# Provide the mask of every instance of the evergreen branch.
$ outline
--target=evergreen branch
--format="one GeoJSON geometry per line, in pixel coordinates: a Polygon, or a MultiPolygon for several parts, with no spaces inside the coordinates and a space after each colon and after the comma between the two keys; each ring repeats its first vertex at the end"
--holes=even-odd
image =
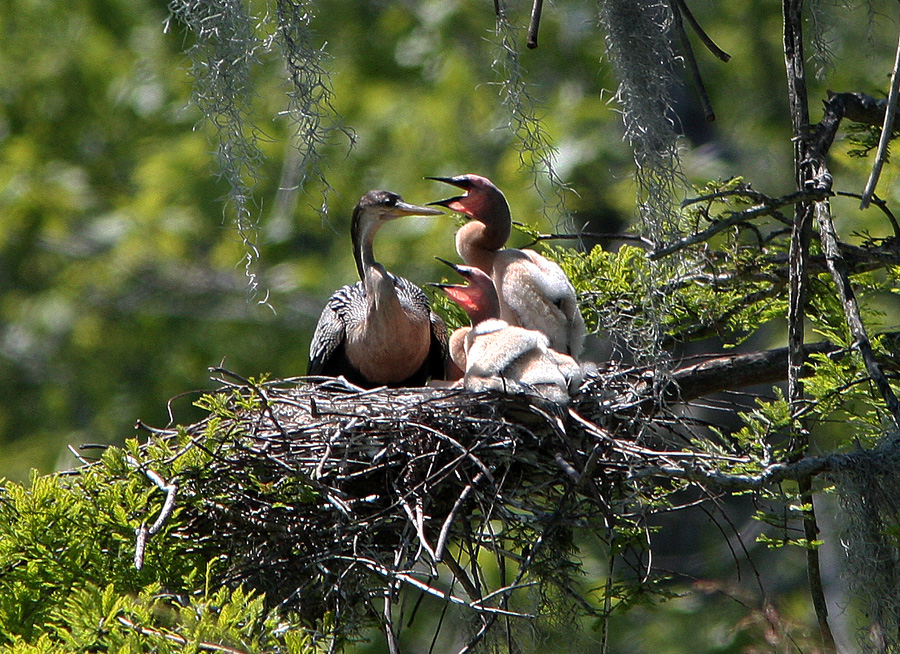
{"type": "MultiPolygon", "coordinates": [[[[741,223],[749,221],[759,217],[776,215],[782,207],[818,200],[826,197],[827,193],[817,189],[794,192],[778,198],[766,199],[761,203],[740,212],[729,212],[728,217],[714,222],[706,229],[657,248],[648,255],[653,260],[664,257],[687,247],[707,240],[716,234],[741,223]]],[[[700,201],[699,199],[686,201],[692,203],[700,201]]],[[[704,196],[708,198],[714,196],[704,196]]]]}
{"type": "Polygon", "coordinates": [[[900,404],[874,354],[849,278],[849,272],[843,261],[829,208],[826,203],[816,203],[816,217],[828,267],[831,272],[844,312],[847,324],[854,339],[854,345],[862,356],[868,373],[882,397],[891,416],[895,428],[900,429],[900,404]]]}
{"type": "Polygon", "coordinates": [[[603,240],[627,242],[633,242],[647,248],[652,248],[653,244],[649,239],[637,234],[620,233],[576,232],[577,233],[545,234],[538,234],[533,237],[533,240],[523,247],[529,248],[540,242],[556,240],[576,240],[588,238],[598,240],[603,240]]]}
{"type": "Polygon", "coordinates": [[[145,636],[150,636],[159,637],[179,645],[195,647],[202,651],[214,652],[222,654],[248,654],[246,651],[231,647],[202,641],[198,642],[190,640],[177,634],[157,629],[141,626],[125,617],[120,615],[116,617],[119,623],[145,636]]]}

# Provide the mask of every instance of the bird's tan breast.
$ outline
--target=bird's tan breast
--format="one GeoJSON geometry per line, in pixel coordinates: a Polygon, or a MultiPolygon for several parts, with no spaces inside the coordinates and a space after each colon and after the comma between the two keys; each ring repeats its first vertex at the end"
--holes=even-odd
{"type": "Polygon", "coordinates": [[[427,317],[407,313],[397,306],[394,310],[371,312],[366,322],[348,329],[345,347],[347,355],[365,377],[375,383],[389,384],[403,381],[419,370],[428,354],[431,342],[430,322],[427,317]]]}

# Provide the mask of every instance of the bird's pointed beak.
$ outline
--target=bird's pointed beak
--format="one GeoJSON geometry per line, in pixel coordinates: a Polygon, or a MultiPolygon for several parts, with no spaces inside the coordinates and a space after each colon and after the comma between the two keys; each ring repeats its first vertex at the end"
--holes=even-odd
{"type": "Polygon", "coordinates": [[[445,259],[437,256],[434,258],[450,267],[464,278],[468,278],[468,274],[464,269],[457,265],[445,259]]]}
{"type": "Polygon", "coordinates": [[[465,198],[471,186],[470,182],[466,176],[447,177],[431,176],[427,176],[426,179],[443,182],[465,190],[465,194],[456,196],[449,198],[428,203],[429,206],[434,205],[443,206],[457,211],[461,210],[460,202],[465,198]],[[453,204],[457,204],[454,208],[453,204]]]}
{"type": "Polygon", "coordinates": [[[465,176],[446,177],[436,176],[426,176],[425,179],[443,182],[463,189],[467,189],[471,186],[469,179],[465,176]]]}
{"type": "Polygon", "coordinates": [[[429,216],[444,215],[443,211],[425,206],[421,206],[399,201],[393,208],[391,214],[393,218],[398,218],[404,216],[429,216]]]}
{"type": "Polygon", "coordinates": [[[428,206],[436,205],[443,206],[447,208],[452,208],[451,205],[460,201],[466,196],[460,195],[445,199],[431,202],[427,203],[428,206]]]}

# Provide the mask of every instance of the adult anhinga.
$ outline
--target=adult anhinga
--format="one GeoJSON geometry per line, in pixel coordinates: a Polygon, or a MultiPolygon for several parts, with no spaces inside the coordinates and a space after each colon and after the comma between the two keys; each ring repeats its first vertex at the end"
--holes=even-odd
{"type": "Polygon", "coordinates": [[[559,403],[567,402],[571,392],[582,382],[584,372],[581,366],[571,357],[551,349],[547,337],[540,332],[511,325],[499,318],[500,303],[492,280],[479,267],[456,265],[441,259],[455,270],[467,281],[467,285],[442,283],[436,284],[455,302],[461,306],[470,318],[472,326],[457,329],[451,337],[451,353],[456,364],[464,370],[463,386],[470,390],[494,389],[510,393],[529,392],[559,403]]]}
{"type": "Polygon", "coordinates": [[[310,347],[308,375],[343,376],[353,384],[367,388],[385,385],[395,387],[424,385],[429,378],[443,379],[446,354],[446,328],[441,318],[431,311],[425,293],[408,280],[390,273],[374,259],[373,240],[379,228],[387,221],[410,215],[438,215],[443,213],[436,209],[405,203],[398,194],[373,189],[364,195],[354,209],[351,232],[355,258],[360,281],[337,290],[328,301],[319,319],[310,347]]]}
{"type": "Polygon", "coordinates": [[[473,219],[458,230],[456,236],[456,248],[460,256],[467,264],[477,267],[491,276],[500,298],[501,318],[510,324],[539,331],[547,336],[553,349],[576,358],[581,355],[585,336],[584,322],[578,307],[574,288],[560,267],[534,251],[504,248],[511,231],[511,218],[509,206],[502,192],[487,178],[472,173],[453,177],[428,177],[457,187],[465,190],[465,194],[428,204],[444,206],[473,219]]]}

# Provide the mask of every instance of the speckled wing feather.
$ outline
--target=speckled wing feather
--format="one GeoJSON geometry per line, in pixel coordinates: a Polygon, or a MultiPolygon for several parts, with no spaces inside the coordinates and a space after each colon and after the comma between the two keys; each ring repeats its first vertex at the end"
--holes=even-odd
{"type": "Polygon", "coordinates": [[[436,380],[443,380],[447,378],[447,368],[449,361],[449,340],[445,323],[442,318],[432,311],[430,312],[431,334],[431,344],[428,356],[426,360],[426,365],[429,377],[436,380]]]}
{"type": "Polygon", "coordinates": [[[353,318],[354,307],[365,306],[365,298],[362,284],[358,282],[340,288],[330,297],[319,318],[310,347],[309,365],[307,371],[307,375],[337,376],[342,374],[350,380],[358,373],[347,358],[344,349],[347,325],[353,318]]]}
{"type": "Polygon", "coordinates": [[[422,386],[430,379],[445,379],[446,373],[448,338],[444,321],[430,309],[430,303],[426,294],[421,288],[404,278],[389,273],[393,281],[398,297],[403,305],[418,313],[428,313],[431,330],[431,341],[428,354],[421,368],[411,378],[407,380],[405,385],[416,386],[422,386]]]}

